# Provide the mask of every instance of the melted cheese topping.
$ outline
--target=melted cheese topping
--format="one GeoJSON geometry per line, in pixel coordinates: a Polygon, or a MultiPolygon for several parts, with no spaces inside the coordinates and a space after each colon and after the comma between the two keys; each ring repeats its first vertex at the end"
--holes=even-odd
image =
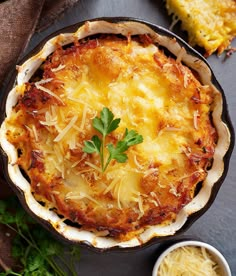
{"type": "Polygon", "coordinates": [[[189,43],[193,46],[198,45],[206,49],[206,54],[209,55],[216,51],[220,54],[228,47],[231,41],[236,35],[236,2],[233,0],[216,0],[214,1],[208,0],[186,1],[180,0],[166,0],[166,6],[168,10],[168,13],[173,15],[173,24],[180,20],[182,28],[188,32],[189,38],[189,43]]]}
{"type": "Polygon", "coordinates": [[[165,257],[161,263],[158,271],[157,276],[166,276],[164,275],[173,276],[189,275],[196,276],[200,275],[205,276],[219,276],[221,275],[219,266],[205,248],[201,247],[186,246],[181,248],[176,249],[171,252],[165,257]]]}
{"type": "Polygon", "coordinates": [[[24,93],[19,93],[19,100],[6,124],[8,128],[8,140],[15,145],[19,153],[18,163],[28,176],[35,196],[38,200],[46,202],[49,207],[55,208],[58,213],[79,224],[86,229],[100,231],[108,230],[109,235],[122,239],[129,239],[138,231],[142,231],[146,226],[167,222],[175,218],[176,214],[193,198],[196,185],[206,177],[206,171],[214,152],[216,133],[209,116],[214,95],[211,87],[201,85],[192,72],[179,61],[167,56],[145,36],[129,40],[111,35],[82,42],[66,49],[58,48],[43,65],[43,77],[39,80],[24,84],[24,93]],[[98,154],[87,154],[82,151],[85,141],[98,134],[92,126],[92,119],[99,115],[103,107],[108,107],[121,122],[118,128],[108,136],[107,143],[115,144],[122,138],[126,128],[135,130],[144,137],[143,143],[132,147],[127,151],[128,161],[123,164],[112,161],[105,172],[101,173],[101,166],[98,154]]]}

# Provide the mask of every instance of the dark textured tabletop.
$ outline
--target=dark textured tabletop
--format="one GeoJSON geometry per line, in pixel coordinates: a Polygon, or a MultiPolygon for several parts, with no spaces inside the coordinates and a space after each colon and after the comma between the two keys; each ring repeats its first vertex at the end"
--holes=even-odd
{"type": "MultiPolygon", "coordinates": [[[[186,233],[178,238],[190,237],[201,240],[210,244],[219,249],[228,261],[232,271],[232,275],[236,275],[236,172],[236,151],[234,150],[231,159],[228,174],[214,202],[204,215],[194,223],[186,233]]],[[[158,0],[154,1],[148,0],[80,0],[74,7],[69,9],[63,16],[47,29],[39,34],[34,35],[27,51],[33,48],[35,45],[49,34],[61,28],[75,23],[81,21],[99,17],[127,16],[142,19],[167,28],[170,26],[171,21],[166,12],[164,6],[163,1],[158,0]]],[[[129,276],[133,275],[138,276],[150,275],[155,261],[161,249],[165,244],[155,244],[140,250],[128,252],[116,252],[96,253],[86,248],[81,248],[81,259],[78,263],[78,267],[79,275],[84,276],[96,275],[129,276]]],[[[224,56],[219,57],[212,55],[208,60],[218,80],[225,92],[228,104],[229,113],[235,129],[236,123],[236,53],[224,62],[224,56]]],[[[177,31],[177,34],[181,36],[185,34],[177,31]]],[[[231,45],[236,47],[236,41],[231,45]]]]}

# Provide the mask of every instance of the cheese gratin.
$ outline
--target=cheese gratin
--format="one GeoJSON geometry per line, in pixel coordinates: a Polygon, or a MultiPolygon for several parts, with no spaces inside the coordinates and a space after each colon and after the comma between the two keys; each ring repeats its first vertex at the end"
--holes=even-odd
{"type": "Polygon", "coordinates": [[[34,197],[41,203],[81,229],[95,232],[102,236],[108,236],[123,241],[128,240],[152,225],[167,224],[173,222],[181,209],[192,200],[202,182],[206,178],[207,170],[211,164],[217,139],[217,133],[211,119],[211,115],[215,93],[210,85],[202,85],[197,74],[181,62],[181,54],[177,59],[153,42],[151,37],[145,34],[129,36],[103,34],[76,41],[65,47],[60,46],[47,58],[29,81],[16,87],[18,99],[5,123],[7,140],[17,149],[18,155],[17,164],[29,180],[34,197]],[[107,137],[108,142],[115,145],[122,136],[126,128],[136,130],[143,138],[143,142],[128,149],[127,153],[128,159],[125,163],[111,162],[105,172],[101,172],[99,155],[95,153],[91,154],[83,152],[84,142],[99,134],[92,126],[92,121],[104,107],[109,108],[116,118],[120,118],[119,127],[107,137]]]}
{"type": "Polygon", "coordinates": [[[216,51],[220,54],[229,46],[232,39],[236,37],[236,4],[235,0],[197,0],[193,1],[185,0],[166,0],[166,7],[170,15],[173,15],[173,24],[180,20],[182,29],[188,32],[188,40],[190,45],[203,47],[206,51],[206,57],[216,51]]]}

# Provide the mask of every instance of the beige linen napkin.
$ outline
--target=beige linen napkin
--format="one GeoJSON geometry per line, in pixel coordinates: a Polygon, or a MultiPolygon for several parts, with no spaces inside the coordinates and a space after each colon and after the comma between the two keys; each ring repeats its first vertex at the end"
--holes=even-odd
{"type": "Polygon", "coordinates": [[[45,1],[31,0],[9,0],[0,4],[0,84],[4,79],[4,78],[14,64],[23,52],[27,45],[33,33],[39,18],[44,2],[45,1]]]}
{"type": "Polygon", "coordinates": [[[0,85],[4,80],[4,78],[9,71],[16,63],[22,55],[31,37],[35,31],[39,32],[46,28],[68,8],[79,1],[77,0],[21,0],[7,0],[3,2],[0,0],[0,85]]]}

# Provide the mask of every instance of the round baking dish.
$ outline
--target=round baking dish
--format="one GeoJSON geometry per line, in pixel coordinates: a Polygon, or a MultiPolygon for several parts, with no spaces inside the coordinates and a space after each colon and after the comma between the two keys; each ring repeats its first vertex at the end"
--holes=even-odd
{"type": "MultiPolygon", "coordinates": [[[[161,276],[160,272],[159,274],[158,272],[162,263],[167,256],[169,256],[170,253],[175,251],[176,250],[186,247],[198,248],[202,248],[206,249],[208,253],[214,261],[218,268],[220,275],[225,276],[231,276],[231,272],[228,263],[225,258],[216,248],[209,244],[201,241],[189,240],[185,241],[183,241],[177,242],[163,251],[163,252],[158,258],[155,264],[152,272],[152,276],[161,276]]],[[[187,268],[186,271],[187,273],[187,268]]]]}
{"type": "Polygon", "coordinates": [[[176,35],[169,31],[163,28],[141,20],[130,18],[99,18],[85,22],[81,22],[58,31],[47,38],[38,45],[22,62],[5,92],[2,96],[1,103],[1,141],[2,153],[1,157],[4,165],[4,172],[6,180],[13,189],[28,212],[47,228],[59,237],[72,243],[85,244],[92,248],[100,250],[105,250],[113,248],[135,248],[164,240],[184,232],[196,220],[209,208],[214,200],[221,185],[227,173],[230,157],[234,143],[234,135],[227,108],[225,96],[223,91],[216,79],[207,61],[197,52],[176,35]],[[156,226],[150,227],[142,233],[128,241],[119,241],[110,237],[102,237],[91,232],[83,230],[75,226],[66,224],[53,210],[48,210],[36,201],[30,190],[30,184],[15,162],[17,154],[6,138],[6,131],[4,127],[4,121],[11,108],[17,101],[12,88],[16,83],[21,84],[27,82],[41,64],[43,60],[55,50],[55,41],[63,46],[74,42],[73,31],[79,39],[103,33],[112,33],[124,35],[150,34],[156,42],[177,58],[181,51],[181,57],[185,64],[197,72],[203,84],[208,84],[214,87],[220,100],[219,100],[216,113],[219,121],[216,126],[221,135],[216,148],[216,158],[220,154],[219,160],[213,163],[211,172],[208,172],[207,180],[203,183],[202,187],[193,200],[182,209],[174,222],[166,226],[156,226]]]}

